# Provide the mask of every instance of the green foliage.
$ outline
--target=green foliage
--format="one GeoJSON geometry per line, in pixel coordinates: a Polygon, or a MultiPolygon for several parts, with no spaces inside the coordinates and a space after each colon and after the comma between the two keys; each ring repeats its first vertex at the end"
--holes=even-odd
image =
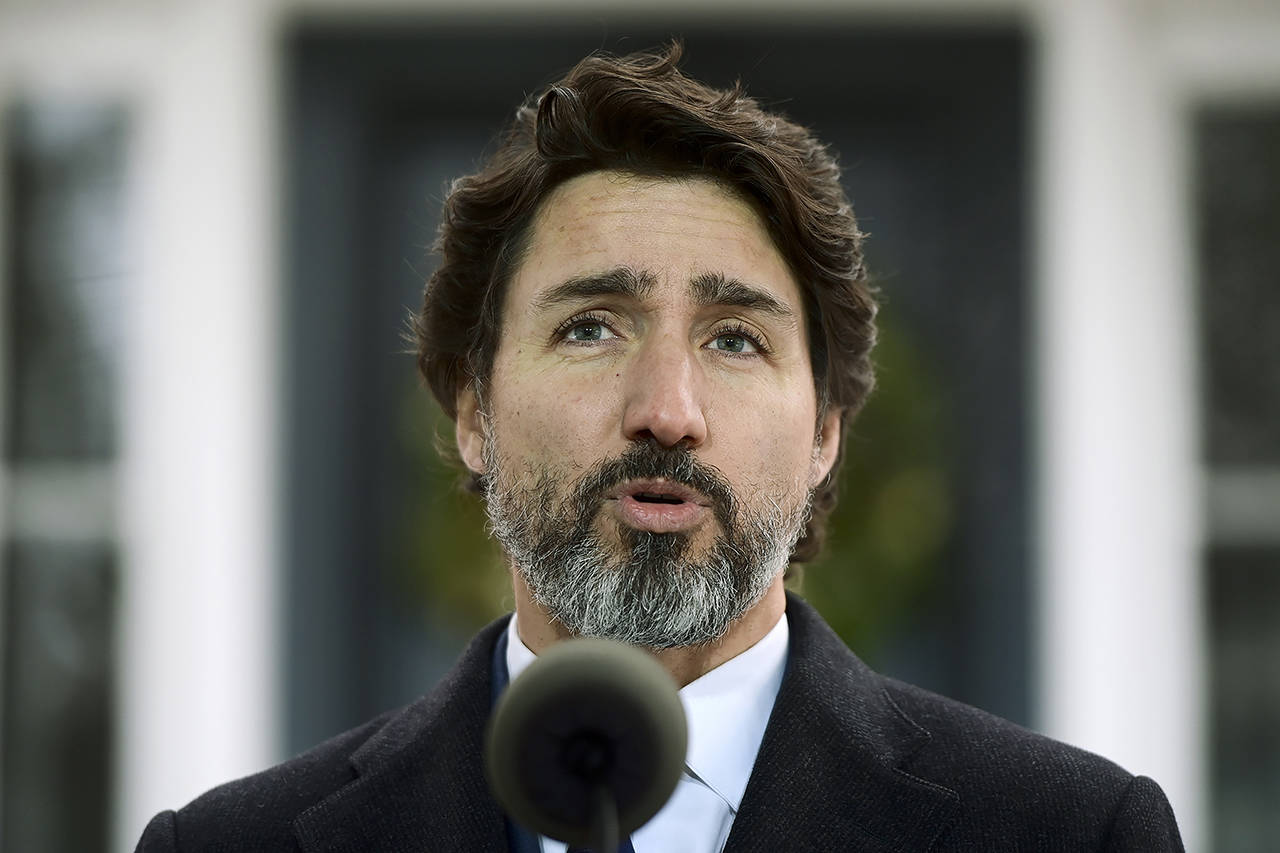
{"type": "Polygon", "coordinates": [[[952,535],[954,495],[940,410],[941,396],[917,349],[909,345],[900,329],[883,328],[876,352],[879,386],[858,419],[849,428],[839,480],[839,502],[829,521],[826,550],[818,561],[802,569],[790,585],[810,601],[852,649],[871,656],[936,581],[944,551],[952,535]]]}
{"type": "Polygon", "coordinates": [[[428,618],[445,619],[459,636],[468,636],[493,619],[514,608],[509,575],[499,549],[487,535],[485,514],[479,498],[461,489],[462,466],[448,462],[438,450],[453,447],[453,424],[426,391],[418,387],[406,404],[399,434],[406,464],[412,466],[409,504],[403,516],[401,553],[406,557],[403,573],[406,591],[429,605],[423,612],[428,618]]]}

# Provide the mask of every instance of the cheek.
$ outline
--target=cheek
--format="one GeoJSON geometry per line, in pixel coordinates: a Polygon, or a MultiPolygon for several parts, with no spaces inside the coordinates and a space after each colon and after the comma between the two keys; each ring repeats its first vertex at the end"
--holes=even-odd
{"type": "Polygon", "coordinates": [[[562,376],[553,381],[535,376],[513,377],[511,381],[493,384],[492,400],[500,441],[506,453],[524,458],[535,465],[538,460],[575,469],[584,468],[596,460],[604,449],[610,446],[609,439],[617,430],[608,383],[602,381],[566,382],[562,376]]]}
{"type": "Polygon", "coordinates": [[[787,413],[770,418],[748,419],[737,417],[731,431],[721,427],[721,434],[728,434],[725,440],[728,459],[735,460],[743,482],[756,483],[764,488],[792,490],[797,482],[806,489],[812,463],[814,424],[804,416],[804,406],[797,401],[792,407],[772,410],[787,413]]]}
{"type": "Polygon", "coordinates": [[[813,453],[812,430],[795,430],[785,436],[778,436],[770,448],[767,457],[775,479],[781,481],[807,480],[811,466],[813,453]]]}

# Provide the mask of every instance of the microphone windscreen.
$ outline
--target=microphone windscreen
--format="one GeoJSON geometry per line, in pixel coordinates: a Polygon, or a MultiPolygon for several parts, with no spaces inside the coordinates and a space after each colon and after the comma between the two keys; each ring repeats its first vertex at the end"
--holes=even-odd
{"type": "Polygon", "coordinates": [[[491,718],[486,743],[486,767],[493,795],[513,818],[529,829],[572,845],[591,846],[596,795],[601,785],[610,792],[617,807],[618,831],[625,836],[649,820],[667,801],[681,776],[687,744],[686,720],[675,682],[654,658],[638,649],[607,639],[575,639],[558,642],[537,658],[503,693],[491,718]]]}

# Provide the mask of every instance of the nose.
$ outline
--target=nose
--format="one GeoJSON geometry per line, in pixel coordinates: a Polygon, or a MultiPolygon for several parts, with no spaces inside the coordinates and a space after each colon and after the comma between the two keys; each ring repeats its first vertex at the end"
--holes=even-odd
{"type": "Polygon", "coordinates": [[[697,447],[705,441],[707,429],[703,411],[703,373],[696,354],[674,336],[664,336],[644,348],[629,365],[625,385],[625,409],[623,419],[623,433],[628,440],[637,441],[654,438],[664,447],[673,447],[683,442],[690,447],[697,447]]]}

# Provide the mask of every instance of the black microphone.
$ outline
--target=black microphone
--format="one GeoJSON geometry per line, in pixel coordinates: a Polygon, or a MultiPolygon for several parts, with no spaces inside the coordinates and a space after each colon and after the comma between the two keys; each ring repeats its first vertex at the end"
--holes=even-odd
{"type": "Polygon", "coordinates": [[[667,802],[680,777],[686,752],[687,730],[685,717],[674,680],[651,656],[633,647],[609,640],[575,639],[557,643],[537,658],[504,692],[489,723],[486,745],[486,765],[490,786],[499,803],[517,822],[540,834],[601,853],[615,853],[619,839],[645,823],[667,802]]]}

